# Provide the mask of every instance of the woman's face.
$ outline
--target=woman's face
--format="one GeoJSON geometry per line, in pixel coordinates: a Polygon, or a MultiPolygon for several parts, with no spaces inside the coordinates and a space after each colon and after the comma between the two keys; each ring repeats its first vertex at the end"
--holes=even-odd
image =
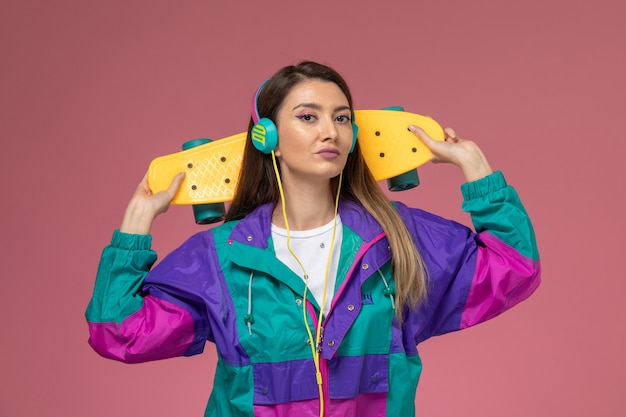
{"type": "Polygon", "coordinates": [[[344,168],[352,143],[353,133],[351,119],[351,111],[347,98],[335,83],[315,79],[304,81],[294,86],[284,99],[279,109],[276,122],[278,130],[278,145],[274,153],[279,160],[283,179],[293,181],[326,181],[338,175],[344,168]]]}

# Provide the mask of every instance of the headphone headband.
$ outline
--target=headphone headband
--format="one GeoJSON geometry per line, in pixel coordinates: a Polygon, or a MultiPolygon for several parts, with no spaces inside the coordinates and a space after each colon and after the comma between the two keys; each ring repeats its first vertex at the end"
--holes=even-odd
{"type": "Polygon", "coordinates": [[[258,98],[263,87],[268,83],[269,79],[267,79],[260,85],[256,92],[252,97],[251,104],[251,115],[254,122],[254,123],[258,123],[260,119],[260,116],[258,110],[258,98]]]}

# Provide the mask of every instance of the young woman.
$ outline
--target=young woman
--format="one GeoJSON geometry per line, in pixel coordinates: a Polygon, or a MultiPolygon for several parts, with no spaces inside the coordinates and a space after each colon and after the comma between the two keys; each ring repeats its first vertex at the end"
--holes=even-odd
{"type": "Polygon", "coordinates": [[[205,416],[414,416],[415,392],[422,368],[416,345],[429,337],[469,327],[498,315],[528,297],[540,283],[540,265],[532,225],[514,189],[507,185],[501,172],[494,173],[475,142],[461,139],[449,128],[444,142],[434,141],[416,126],[407,126],[431,149],[434,161],[456,164],[465,176],[463,209],[471,214],[475,232],[462,225],[398,203],[390,203],[371,175],[359,150],[351,95],[343,78],[332,69],[311,61],[281,69],[261,87],[254,101],[238,189],[223,224],[195,235],[151,269],[157,255],[151,250],[150,226],[157,215],[166,211],[183,178],[177,175],[167,191],[151,194],[145,177],[130,201],[121,226],[103,252],[92,299],[87,310],[91,345],[102,356],[131,363],[202,353],[206,340],[217,344],[218,360],[213,389],[205,416]],[[265,133],[276,128],[277,143],[265,143],[265,133]]]}

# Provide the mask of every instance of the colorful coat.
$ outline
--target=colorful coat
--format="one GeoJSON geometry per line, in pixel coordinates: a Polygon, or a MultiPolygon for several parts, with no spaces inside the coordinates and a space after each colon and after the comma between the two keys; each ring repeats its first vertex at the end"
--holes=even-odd
{"type": "MultiPolygon", "coordinates": [[[[244,219],[198,233],[150,270],[157,256],[150,248],[151,236],[114,233],[111,244],[104,249],[92,299],[85,314],[89,324],[91,346],[104,357],[131,363],[202,353],[206,340],[217,344],[218,360],[213,388],[205,416],[318,416],[319,398],[311,349],[302,311],[304,281],[275,257],[270,229],[272,205],[261,206],[244,219]]],[[[401,327],[395,318],[394,283],[390,268],[390,252],[384,231],[360,205],[343,201],[339,206],[344,231],[335,292],[330,312],[324,319],[320,366],[326,416],[414,416],[415,393],[422,367],[416,345],[430,337],[469,327],[494,317],[528,297],[540,283],[540,264],[532,225],[514,189],[507,185],[502,174],[498,172],[461,187],[464,198],[463,209],[470,213],[476,232],[458,223],[397,203],[397,208],[424,259],[430,277],[428,301],[418,309],[408,311],[401,327]]],[[[320,308],[312,296],[306,298],[309,327],[315,329],[320,308]]]]}

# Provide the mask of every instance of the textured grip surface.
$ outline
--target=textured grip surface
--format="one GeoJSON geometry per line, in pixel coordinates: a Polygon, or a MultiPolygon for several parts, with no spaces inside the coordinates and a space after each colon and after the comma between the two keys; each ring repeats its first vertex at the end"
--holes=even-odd
{"type": "Polygon", "coordinates": [[[171,204],[197,204],[223,202],[232,200],[241,167],[246,134],[243,133],[215,141],[186,150],[154,159],[151,163],[149,169],[149,186],[154,193],[166,189],[174,176],[180,172],[186,172],[186,178],[171,204]]]}

